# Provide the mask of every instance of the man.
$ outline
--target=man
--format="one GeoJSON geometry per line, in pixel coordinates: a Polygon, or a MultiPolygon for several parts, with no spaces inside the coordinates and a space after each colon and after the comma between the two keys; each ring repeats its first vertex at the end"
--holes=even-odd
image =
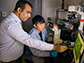
{"type": "Polygon", "coordinates": [[[25,21],[30,17],[32,16],[30,14],[32,10],[32,6],[29,2],[25,1],[18,1],[15,7],[14,12],[10,12],[12,13],[5,19],[0,23],[0,62],[9,62],[7,63],[11,62],[10,63],[15,61],[22,56],[23,52],[24,44],[30,47],[39,48],[37,49],[46,50],[55,50],[59,52],[63,52],[65,50],[65,46],[58,45],[48,44],[39,40],[33,38],[22,29],[21,21],[25,21]],[[44,47],[45,46],[47,47],[44,47]]]}
{"type": "MultiPolygon", "coordinates": [[[[45,21],[43,17],[39,15],[37,15],[32,19],[32,23],[34,27],[30,31],[29,33],[32,37],[38,39],[38,40],[42,40],[42,41],[48,41],[48,34],[46,28],[45,28],[45,21]]],[[[33,61],[34,63],[44,63],[45,59],[44,57],[56,57],[57,56],[57,51],[53,51],[53,53],[51,51],[44,51],[44,50],[40,50],[38,49],[26,46],[26,53],[25,53],[25,56],[28,60],[33,61]],[[50,54],[54,54],[54,56],[50,55],[50,54]],[[29,49],[32,50],[29,52],[29,49]],[[55,54],[54,53],[55,53],[55,54]],[[35,59],[36,59],[36,60],[35,59]]],[[[48,62],[49,63],[49,62],[48,62]]]]}

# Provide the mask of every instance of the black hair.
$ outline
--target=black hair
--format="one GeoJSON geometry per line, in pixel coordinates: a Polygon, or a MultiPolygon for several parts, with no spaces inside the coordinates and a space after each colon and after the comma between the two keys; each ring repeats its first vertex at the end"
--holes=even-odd
{"type": "Polygon", "coordinates": [[[39,23],[45,23],[45,22],[44,18],[40,15],[36,15],[34,18],[33,16],[32,23],[36,25],[39,23]]]}
{"type": "Polygon", "coordinates": [[[23,11],[25,7],[25,4],[29,4],[31,7],[32,8],[33,8],[32,4],[27,1],[21,0],[17,2],[15,7],[14,10],[15,12],[19,6],[22,10],[23,11]]]}

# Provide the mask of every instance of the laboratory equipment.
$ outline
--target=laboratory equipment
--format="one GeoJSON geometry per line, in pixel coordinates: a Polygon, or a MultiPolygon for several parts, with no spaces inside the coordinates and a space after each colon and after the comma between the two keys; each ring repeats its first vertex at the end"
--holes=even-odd
{"type": "Polygon", "coordinates": [[[50,28],[54,33],[54,40],[53,38],[54,44],[57,44],[62,43],[62,39],[60,39],[60,33],[61,35],[60,31],[61,33],[61,29],[59,29],[57,24],[54,24],[50,22],[48,22],[48,26],[50,26],[50,28]]]}
{"type": "Polygon", "coordinates": [[[77,37],[75,41],[75,44],[73,48],[69,47],[66,48],[68,49],[72,49],[73,51],[74,59],[75,63],[80,63],[81,62],[81,58],[84,53],[83,54],[84,46],[84,42],[83,41],[84,39],[80,32],[78,32],[77,37]]]}
{"type": "Polygon", "coordinates": [[[83,25],[84,19],[84,6],[83,6],[77,5],[79,6],[69,6],[68,11],[73,12],[78,12],[76,13],[81,15],[80,25],[78,29],[82,31],[83,33],[83,27],[84,23],[83,25]]]}

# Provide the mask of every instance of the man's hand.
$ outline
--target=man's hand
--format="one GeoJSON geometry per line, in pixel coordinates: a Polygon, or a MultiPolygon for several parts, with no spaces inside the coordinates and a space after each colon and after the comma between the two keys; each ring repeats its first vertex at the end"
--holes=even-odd
{"type": "Polygon", "coordinates": [[[53,50],[56,50],[58,52],[63,52],[68,48],[66,46],[60,45],[54,45],[53,50]]]}

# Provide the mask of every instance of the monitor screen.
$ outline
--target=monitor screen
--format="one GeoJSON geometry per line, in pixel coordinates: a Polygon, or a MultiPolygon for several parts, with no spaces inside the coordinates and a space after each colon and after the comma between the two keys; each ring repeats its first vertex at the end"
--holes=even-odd
{"type": "Polygon", "coordinates": [[[78,36],[77,36],[73,50],[74,55],[75,63],[79,63],[79,59],[83,52],[83,41],[81,36],[79,32],[78,31],[78,36]]]}

